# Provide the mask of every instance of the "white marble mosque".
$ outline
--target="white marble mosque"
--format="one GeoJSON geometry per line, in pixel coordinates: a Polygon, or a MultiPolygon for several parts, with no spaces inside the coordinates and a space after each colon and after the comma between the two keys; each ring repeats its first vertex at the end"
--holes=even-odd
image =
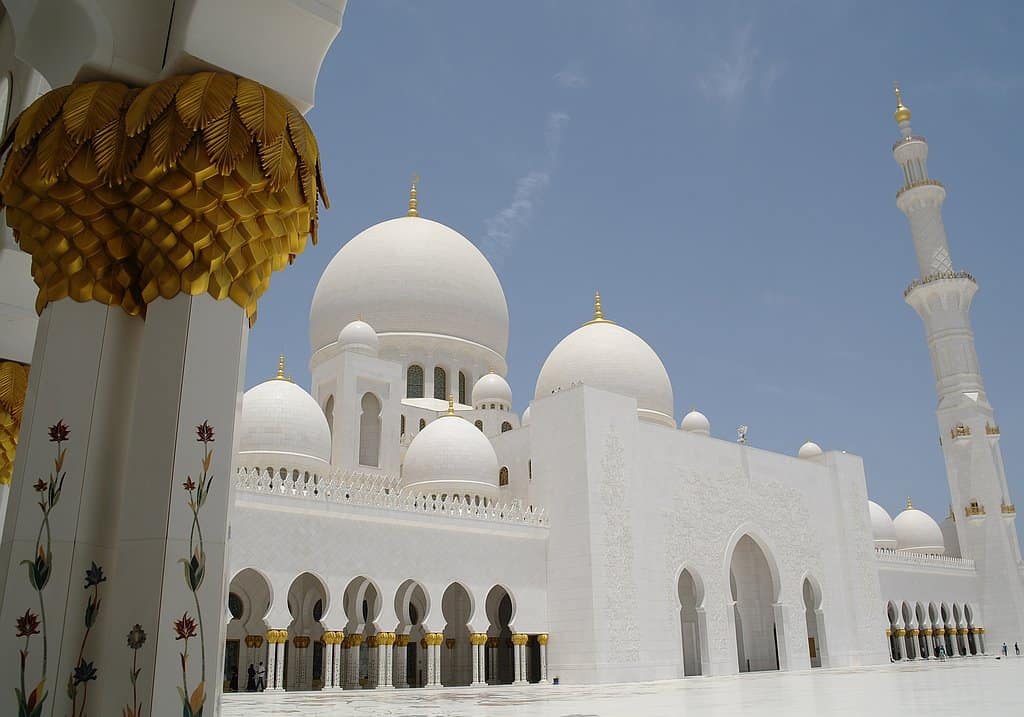
{"type": "MultiPolygon", "coordinates": [[[[671,371],[615,308],[584,296],[563,316],[568,335],[552,349],[531,387],[506,382],[510,313],[499,278],[474,243],[421,208],[413,185],[405,215],[376,224],[344,243],[319,280],[309,313],[310,353],[311,386],[294,384],[284,356],[270,379],[241,394],[247,335],[271,276],[299,257],[327,200],[315,138],[302,116],[312,105],[321,61],[341,29],[346,0],[62,1],[0,4],[0,97],[8,154],[0,182],[5,218],[0,267],[0,687],[25,715],[89,714],[220,714],[220,693],[247,691],[250,665],[265,672],[265,693],[235,697],[247,715],[274,713],[283,699],[330,709],[378,690],[388,705],[415,688],[443,714],[444,688],[464,687],[472,700],[517,690],[535,710],[540,682],[570,685],[579,699],[607,694],[594,685],[717,676],[732,686],[739,673],[804,670],[840,685],[843,671],[901,662],[874,682],[895,694],[901,669],[922,685],[942,684],[956,663],[955,684],[992,680],[977,657],[1024,640],[1024,572],[995,416],[981,377],[968,311],[978,283],[953,264],[940,213],[946,189],[926,171],[927,148],[897,90],[895,159],[904,175],[895,200],[908,219],[920,270],[904,296],[924,322],[936,382],[938,433],[947,468],[950,512],[941,524],[908,502],[896,518],[869,499],[862,459],[806,441],[789,456],[748,445],[744,427],[712,430],[713,405],[677,418],[671,371]]],[[[761,699],[757,679],[744,679],[728,699],[761,699]]],[[[703,682],[675,682],[669,693],[703,682]]]]}

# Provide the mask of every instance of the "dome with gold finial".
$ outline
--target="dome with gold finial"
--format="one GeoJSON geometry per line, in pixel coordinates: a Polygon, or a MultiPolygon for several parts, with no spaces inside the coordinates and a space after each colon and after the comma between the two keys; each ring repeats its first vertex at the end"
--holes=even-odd
{"type": "Polygon", "coordinates": [[[674,427],[672,385],[664,365],[653,349],[637,335],[605,318],[599,294],[595,294],[594,318],[564,338],[551,352],[542,366],[535,389],[535,399],[540,399],[557,391],[566,390],[580,383],[636,399],[638,414],[641,419],[674,427]]]}
{"type": "Polygon", "coordinates": [[[285,359],[283,355],[279,359],[276,375],[245,392],[239,422],[239,460],[244,464],[254,455],[278,454],[281,464],[310,459],[329,462],[331,454],[331,434],[326,417],[313,397],[287,377],[285,371],[285,359]]]}
{"type": "Polygon", "coordinates": [[[377,332],[382,357],[391,357],[408,353],[410,346],[430,340],[443,342],[475,363],[504,372],[509,330],[508,308],[501,283],[485,256],[464,236],[443,224],[421,217],[414,186],[406,215],[371,226],[344,244],[325,269],[316,288],[310,312],[310,333],[314,364],[321,349],[336,348],[339,334],[346,324],[359,316],[377,332]]]}
{"type": "Polygon", "coordinates": [[[913,507],[911,500],[908,496],[906,507],[893,521],[899,550],[904,551],[931,554],[944,554],[945,546],[942,532],[936,521],[927,514],[913,507]]]}
{"type": "Polygon", "coordinates": [[[897,108],[894,114],[894,118],[897,123],[905,122],[911,120],[911,111],[902,102],[901,90],[898,83],[894,85],[894,90],[896,98],[897,108]]]}

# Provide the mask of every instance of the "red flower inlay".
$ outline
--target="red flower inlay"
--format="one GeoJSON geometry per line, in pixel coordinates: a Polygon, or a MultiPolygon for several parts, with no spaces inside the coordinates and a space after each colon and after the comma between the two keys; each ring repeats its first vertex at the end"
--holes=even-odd
{"type": "Polygon", "coordinates": [[[196,427],[197,437],[197,442],[207,443],[214,442],[214,428],[206,420],[202,424],[196,427]]]}
{"type": "Polygon", "coordinates": [[[195,620],[189,616],[187,612],[183,614],[182,618],[174,621],[173,624],[176,635],[176,640],[187,639],[196,635],[197,624],[195,620]]]}

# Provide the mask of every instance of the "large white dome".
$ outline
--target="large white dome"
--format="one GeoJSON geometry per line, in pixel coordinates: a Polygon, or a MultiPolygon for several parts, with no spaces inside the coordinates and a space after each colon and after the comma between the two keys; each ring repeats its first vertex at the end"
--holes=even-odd
{"type": "Polygon", "coordinates": [[[931,554],[943,554],[945,550],[942,532],[936,521],[927,514],[911,506],[908,499],[908,507],[893,520],[899,550],[931,554]]]}
{"type": "Polygon", "coordinates": [[[487,437],[471,423],[457,415],[445,415],[431,422],[416,435],[406,452],[402,470],[402,484],[404,489],[417,493],[479,496],[493,498],[498,494],[499,467],[495,451],[487,437]]]}
{"type": "Polygon", "coordinates": [[[643,418],[674,427],[672,386],[665,367],[653,349],[639,337],[628,330],[612,322],[599,318],[584,325],[564,338],[550,353],[541,369],[536,386],[535,399],[540,399],[557,390],[565,390],[578,383],[635,398],[638,405],[638,413],[643,418]]]}
{"type": "Polygon", "coordinates": [[[370,324],[382,338],[390,334],[430,334],[459,339],[485,347],[504,359],[508,341],[508,309],[500,282],[486,258],[472,243],[456,231],[439,223],[419,217],[406,216],[379,223],[361,232],[342,247],[327,266],[316,288],[310,314],[311,347],[314,352],[335,342],[342,328],[359,317],[370,324]]]}
{"type": "Polygon", "coordinates": [[[244,392],[239,431],[239,453],[276,453],[315,458],[329,463],[331,455],[331,435],[327,420],[315,400],[305,391],[291,381],[283,378],[275,378],[262,383],[244,392]]]}
{"type": "Polygon", "coordinates": [[[898,543],[893,520],[886,510],[878,504],[869,500],[868,505],[874,543],[875,547],[890,549],[896,550],[898,543]]]}

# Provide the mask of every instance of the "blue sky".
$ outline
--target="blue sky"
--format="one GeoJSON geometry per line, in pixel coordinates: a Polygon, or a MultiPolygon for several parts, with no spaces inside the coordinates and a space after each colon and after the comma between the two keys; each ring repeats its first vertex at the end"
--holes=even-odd
{"type": "Polygon", "coordinates": [[[909,228],[893,201],[902,176],[889,151],[897,137],[891,82],[900,80],[916,132],[930,141],[929,172],[948,187],[945,218],[955,265],[976,275],[981,288],[973,304],[974,329],[989,396],[997,411],[1011,490],[1024,506],[1024,391],[1020,371],[1024,293],[1017,278],[1021,261],[1019,169],[1024,160],[1019,118],[1024,114],[1024,5],[1016,3],[887,2],[433,2],[350,0],[342,31],[322,65],[311,123],[319,138],[332,208],[323,213],[319,243],[273,279],[249,342],[247,388],[272,375],[282,350],[298,383],[309,387],[308,311],[317,279],[340,245],[366,227],[404,213],[409,176],[420,173],[420,214],[460,230],[489,256],[502,282],[511,314],[510,379],[519,411],[527,406],[541,362],[558,341],[591,316],[593,291],[600,288],[606,315],[641,335],[659,353],[674,383],[677,420],[693,405],[709,415],[714,435],[731,440],[742,422],[754,446],[792,454],[807,439],[864,456],[870,495],[895,515],[908,496],[940,520],[947,512],[948,492],[934,415],[934,383],[921,323],[901,294],[917,272],[909,228]]]}

